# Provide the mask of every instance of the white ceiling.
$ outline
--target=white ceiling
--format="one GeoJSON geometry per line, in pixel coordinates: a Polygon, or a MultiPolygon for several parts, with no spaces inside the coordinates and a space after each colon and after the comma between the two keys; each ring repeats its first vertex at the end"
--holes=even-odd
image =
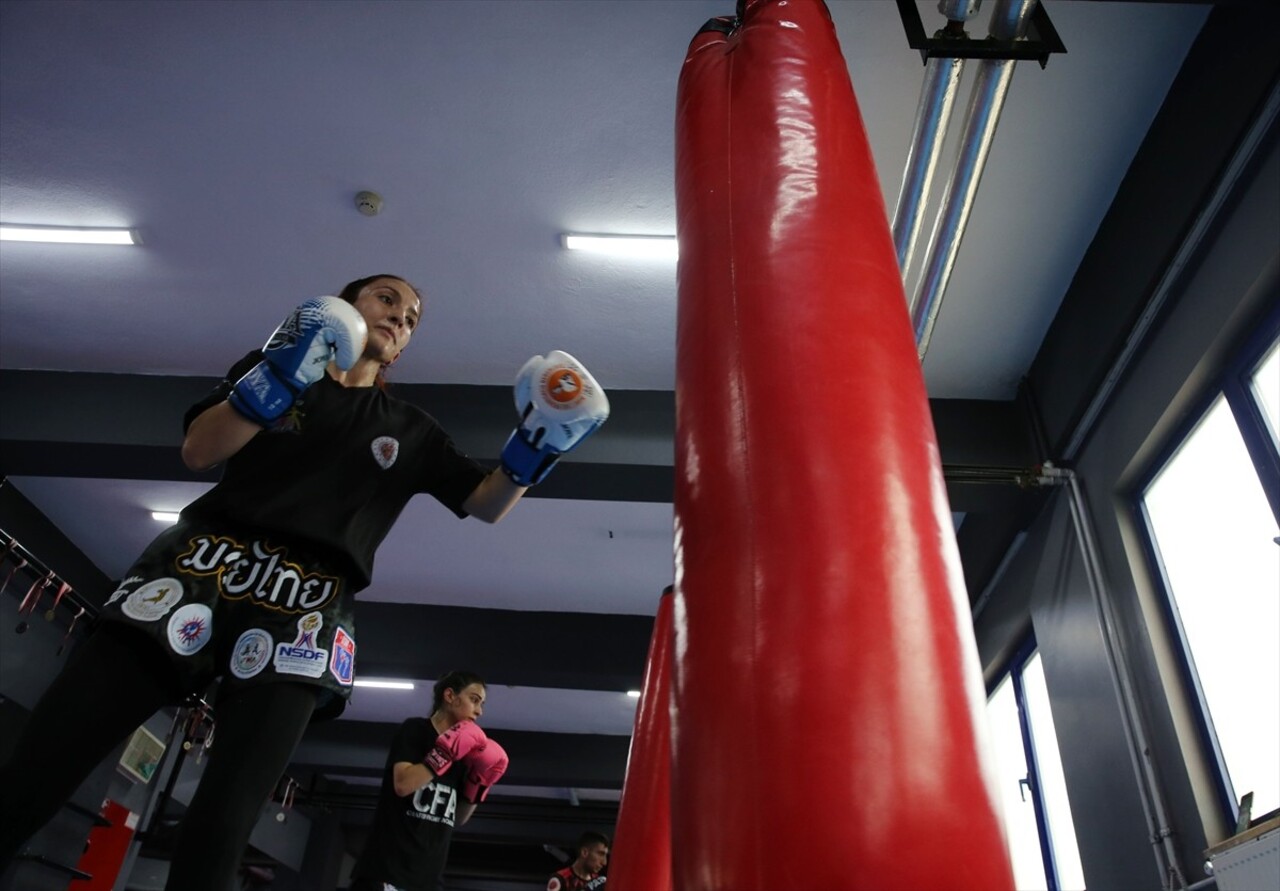
{"type": "MultiPolygon", "coordinates": [[[[618,261],[568,254],[557,245],[563,231],[674,233],[673,125],[675,82],[688,41],[706,18],[733,13],[729,0],[435,0],[429,3],[197,2],[6,2],[0,10],[0,219],[10,223],[133,226],[147,242],[140,248],[71,248],[9,243],[0,248],[0,366],[16,368],[215,375],[272,329],[287,306],[369,272],[394,271],[410,277],[430,295],[426,324],[395,372],[401,381],[503,384],[530,354],[562,345],[587,363],[608,388],[669,389],[673,386],[675,263],[618,261]],[[378,218],[357,214],[352,197],[362,188],[380,192],[387,203],[378,218]]],[[[1056,2],[1047,7],[1068,50],[1041,71],[1033,62],[1020,65],[925,366],[931,396],[1009,399],[1207,10],[1192,4],[1056,2]]],[[[923,71],[890,0],[835,0],[830,4],[890,205],[895,201],[923,71]]],[[[934,4],[921,2],[927,30],[942,24],[934,4]]]]}

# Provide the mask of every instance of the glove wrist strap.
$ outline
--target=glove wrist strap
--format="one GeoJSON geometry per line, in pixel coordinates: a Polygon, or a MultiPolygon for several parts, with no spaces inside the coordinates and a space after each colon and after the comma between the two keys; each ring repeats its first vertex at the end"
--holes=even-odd
{"type": "Polygon", "coordinates": [[[452,761],[434,750],[424,758],[423,763],[437,778],[442,775],[452,766],[452,761]]]}
{"type": "Polygon", "coordinates": [[[503,449],[501,457],[502,469],[513,482],[520,486],[532,486],[542,481],[559,459],[561,453],[545,448],[534,448],[521,434],[522,430],[516,429],[508,439],[503,449]]]}
{"type": "Polygon", "coordinates": [[[281,379],[269,362],[264,359],[237,381],[228,397],[228,401],[235,410],[249,420],[265,427],[270,425],[291,408],[297,396],[297,391],[286,382],[281,379]]]}

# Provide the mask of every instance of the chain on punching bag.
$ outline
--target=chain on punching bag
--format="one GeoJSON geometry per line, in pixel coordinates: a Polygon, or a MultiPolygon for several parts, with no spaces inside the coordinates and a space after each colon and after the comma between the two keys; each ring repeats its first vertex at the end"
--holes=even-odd
{"type": "Polygon", "coordinates": [[[997,889],[1014,887],[984,742],[984,696],[932,421],[880,188],[849,76],[827,8],[818,0],[745,0],[734,19],[714,20],[691,41],[678,87],[676,136],[678,269],[676,485],[676,573],[672,678],[672,860],[676,887],[684,891],[805,886],[826,889],[997,889]]]}

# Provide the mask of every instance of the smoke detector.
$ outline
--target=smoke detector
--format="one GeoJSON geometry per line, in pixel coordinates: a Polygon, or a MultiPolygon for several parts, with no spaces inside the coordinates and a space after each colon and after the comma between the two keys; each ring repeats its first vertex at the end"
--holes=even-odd
{"type": "Polygon", "coordinates": [[[360,213],[367,216],[375,216],[380,212],[383,204],[383,198],[378,194],[371,191],[359,191],[355,197],[355,206],[360,213]]]}

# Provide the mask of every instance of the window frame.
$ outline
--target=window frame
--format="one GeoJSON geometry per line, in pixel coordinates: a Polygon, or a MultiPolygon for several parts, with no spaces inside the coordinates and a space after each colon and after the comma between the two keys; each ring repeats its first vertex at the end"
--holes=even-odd
{"type": "Polygon", "coordinates": [[[1280,525],[1280,455],[1263,412],[1252,391],[1251,379],[1273,346],[1280,342],[1280,306],[1273,308],[1235,352],[1235,356],[1205,384],[1203,391],[1188,409],[1184,418],[1170,433],[1167,442],[1153,456],[1148,467],[1135,479],[1128,502],[1139,529],[1143,558],[1160,595],[1157,599],[1160,615],[1174,642],[1179,680],[1192,695],[1195,730],[1204,751],[1212,754],[1216,797],[1221,817],[1229,827],[1236,825],[1239,817],[1239,804],[1218,738],[1163,561],[1160,557],[1144,494],[1204,419],[1219,397],[1223,397],[1239,430],[1277,524],[1280,525]]]}
{"type": "Polygon", "coordinates": [[[1240,354],[1242,359],[1228,368],[1222,390],[1235,418],[1278,525],[1280,525],[1280,454],[1261,406],[1253,393],[1250,382],[1271,349],[1280,344],[1280,311],[1276,311],[1271,325],[1264,326],[1251,337],[1240,354]]]}
{"type": "Polygon", "coordinates": [[[1022,641],[1014,651],[1003,663],[990,684],[986,685],[985,695],[988,703],[997,688],[1009,677],[1017,708],[1020,733],[1028,772],[1028,787],[1031,794],[1048,891],[1060,891],[1057,862],[1053,849],[1051,830],[1048,824],[1046,805],[1043,796],[1039,762],[1032,737],[1023,681],[1023,672],[1028,662],[1039,651],[1034,631],[1029,629],[1022,641]]]}

